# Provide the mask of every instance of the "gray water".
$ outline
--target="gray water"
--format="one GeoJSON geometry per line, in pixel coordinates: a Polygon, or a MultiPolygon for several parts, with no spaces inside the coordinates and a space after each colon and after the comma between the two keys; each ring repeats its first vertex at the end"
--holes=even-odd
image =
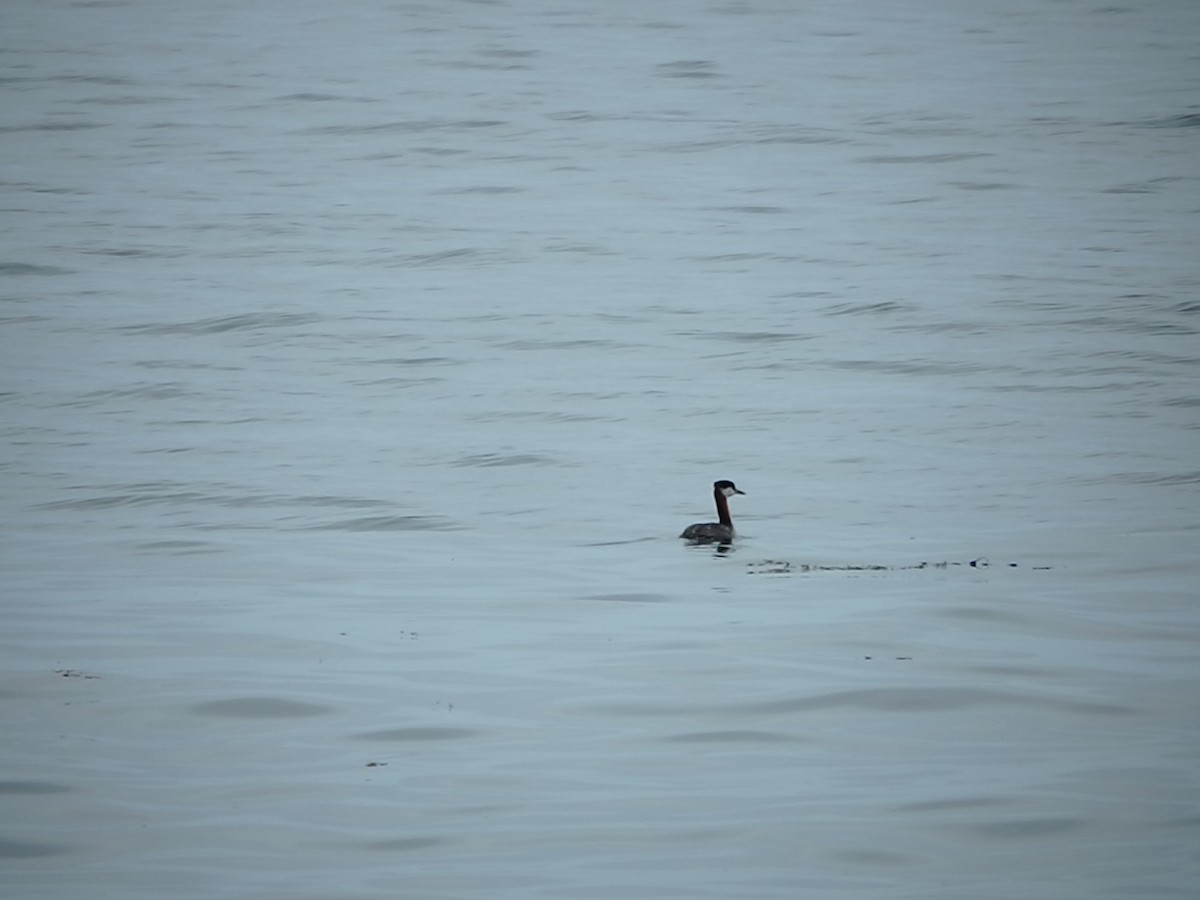
{"type": "Polygon", "coordinates": [[[9,897],[491,900],[495,898],[1192,898],[1197,880],[1197,498],[1200,5],[1190,2],[735,2],[41,2],[13,0],[2,23],[4,566],[0,881],[9,897]],[[675,535],[712,515],[710,483],[736,479],[734,546],[686,547],[675,535]]]}

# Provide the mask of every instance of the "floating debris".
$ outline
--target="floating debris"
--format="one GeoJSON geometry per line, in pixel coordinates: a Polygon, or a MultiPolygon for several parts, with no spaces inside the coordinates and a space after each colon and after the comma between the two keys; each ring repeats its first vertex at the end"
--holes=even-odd
{"type": "Polygon", "coordinates": [[[89,680],[94,680],[100,677],[96,675],[86,674],[77,670],[71,669],[56,669],[55,673],[65,678],[81,678],[89,680]]]}
{"type": "MultiPolygon", "coordinates": [[[[923,561],[915,564],[894,566],[869,564],[825,565],[818,564],[796,563],[780,560],[767,560],[747,563],[748,574],[788,574],[822,572],[859,572],[902,571],[928,569],[948,569],[952,567],[968,567],[978,569],[989,568],[992,564],[985,556],[964,562],[952,561],[931,562],[923,561]]],[[[1052,566],[1033,566],[1034,570],[1049,570],[1052,566]]],[[[1020,565],[1015,562],[1006,563],[1007,568],[1016,568],[1020,565]]]]}

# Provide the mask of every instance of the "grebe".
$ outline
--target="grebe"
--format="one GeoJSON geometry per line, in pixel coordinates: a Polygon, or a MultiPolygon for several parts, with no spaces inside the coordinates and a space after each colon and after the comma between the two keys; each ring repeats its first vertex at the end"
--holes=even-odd
{"type": "Polygon", "coordinates": [[[726,499],[736,494],[744,495],[745,492],[739,490],[732,481],[720,480],[713,484],[713,491],[719,522],[713,523],[699,523],[690,525],[681,533],[680,537],[697,543],[730,542],[735,534],[726,499]]]}

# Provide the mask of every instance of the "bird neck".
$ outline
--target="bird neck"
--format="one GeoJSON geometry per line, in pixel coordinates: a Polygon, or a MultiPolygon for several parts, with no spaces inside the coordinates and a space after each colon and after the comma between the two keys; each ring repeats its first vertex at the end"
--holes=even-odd
{"type": "Polygon", "coordinates": [[[727,526],[732,526],[732,522],[728,505],[728,500],[723,491],[719,489],[714,489],[714,497],[720,523],[727,526]]]}

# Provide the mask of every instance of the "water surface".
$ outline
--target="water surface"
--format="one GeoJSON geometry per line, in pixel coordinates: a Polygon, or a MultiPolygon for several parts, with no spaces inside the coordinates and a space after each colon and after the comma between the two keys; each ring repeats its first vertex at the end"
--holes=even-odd
{"type": "Polygon", "coordinates": [[[17,3],[6,13],[3,255],[5,596],[0,881],[24,898],[334,898],[1010,898],[1185,897],[1197,881],[1197,359],[1196,5],[1166,0],[1125,7],[1019,1],[990,9],[921,2],[664,4],[127,3],[17,3]],[[736,479],[736,546],[687,548],[674,535],[711,515],[710,483],[736,479]]]}

